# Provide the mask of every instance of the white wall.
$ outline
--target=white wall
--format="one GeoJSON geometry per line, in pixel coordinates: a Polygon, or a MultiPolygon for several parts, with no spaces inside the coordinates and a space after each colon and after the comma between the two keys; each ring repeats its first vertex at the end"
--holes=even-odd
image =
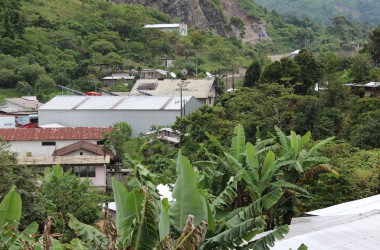
{"type": "MultiPolygon", "coordinates": [[[[27,152],[31,152],[33,158],[34,157],[45,157],[52,156],[54,150],[67,146],[74,143],[78,142],[78,140],[69,140],[65,141],[56,141],[56,145],[54,146],[42,146],[42,141],[8,141],[8,142],[11,146],[11,150],[14,152],[18,153],[19,157],[23,157],[27,156],[27,152]]],[[[85,140],[96,145],[97,141],[95,140],[85,140]]]]}
{"type": "MultiPolygon", "coordinates": [[[[57,112],[57,110],[39,110],[39,124],[40,126],[53,123],[57,123],[69,127],[109,127],[119,122],[126,122],[130,124],[132,128],[132,136],[136,137],[141,133],[145,133],[149,131],[152,125],[170,126],[174,124],[177,116],[180,116],[180,109],[176,110],[98,110],[68,110],[64,112],[57,112]]],[[[186,116],[192,112],[197,108],[200,107],[199,101],[192,97],[186,104],[186,116]]]]}

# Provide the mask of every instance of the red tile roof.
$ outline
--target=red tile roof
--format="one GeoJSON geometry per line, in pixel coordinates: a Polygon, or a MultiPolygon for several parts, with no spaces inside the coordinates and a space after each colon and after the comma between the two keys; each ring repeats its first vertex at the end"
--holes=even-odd
{"type": "Polygon", "coordinates": [[[58,140],[99,140],[103,139],[103,132],[110,131],[110,128],[100,128],[84,127],[80,127],[72,128],[66,127],[64,128],[20,128],[4,129],[0,129],[0,138],[6,141],[32,141],[53,140],[57,141],[58,140]]]}

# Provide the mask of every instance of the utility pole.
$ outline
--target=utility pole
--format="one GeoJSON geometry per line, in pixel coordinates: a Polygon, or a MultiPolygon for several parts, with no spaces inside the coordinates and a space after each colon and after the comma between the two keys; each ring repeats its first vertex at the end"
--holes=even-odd
{"type": "Polygon", "coordinates": [[[181,119],[183,116],[183,111],[182,113],[183,107],[182,93],[183,87],[186,87],[187,83],[183,80],[182,80],[177,84],[180,88],[180,107],[181,119]]]}

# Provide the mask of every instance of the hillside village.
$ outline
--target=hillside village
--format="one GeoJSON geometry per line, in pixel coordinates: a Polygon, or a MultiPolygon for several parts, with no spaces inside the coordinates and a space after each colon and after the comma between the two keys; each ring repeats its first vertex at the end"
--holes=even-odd
{"type": "Polygon", "coordinates": [[[380,26],[351,22],[344,16],[334,17],[332,25],[322,26],[314,21],[283,16],[252,1],[156,1],[67,1],[67,14],[59,1],[7,1],[0,13],[0,176],[0,239],[0,249],[170,249],[364,249],[375,249],[379,243],[380,146],[380,26]],[[12,26],[3,16],[13,19],[12,26]]]}

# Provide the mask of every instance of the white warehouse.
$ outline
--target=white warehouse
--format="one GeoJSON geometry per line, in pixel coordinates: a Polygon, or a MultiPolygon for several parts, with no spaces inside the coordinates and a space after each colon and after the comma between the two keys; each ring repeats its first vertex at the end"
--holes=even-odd
{"type": "MultiPolygon", "coordinates": [[[[133,132],[131,136],[135,137],[142,133],[148,132],[153,125],[160,126],[169,126],[175,123],[176,117],[181,115],[181,106],[180,97],[154,96],[56,96],[38,109],[39,126],[43,126],[51,124],[59,124],[68,127],[109,127],[119,122],[126,122],[130,124],[133,132]]],[[[184,96],[182,99],[182,111],[185,116],[190,113],[202,105],[194,96],[184,96]]]]}

